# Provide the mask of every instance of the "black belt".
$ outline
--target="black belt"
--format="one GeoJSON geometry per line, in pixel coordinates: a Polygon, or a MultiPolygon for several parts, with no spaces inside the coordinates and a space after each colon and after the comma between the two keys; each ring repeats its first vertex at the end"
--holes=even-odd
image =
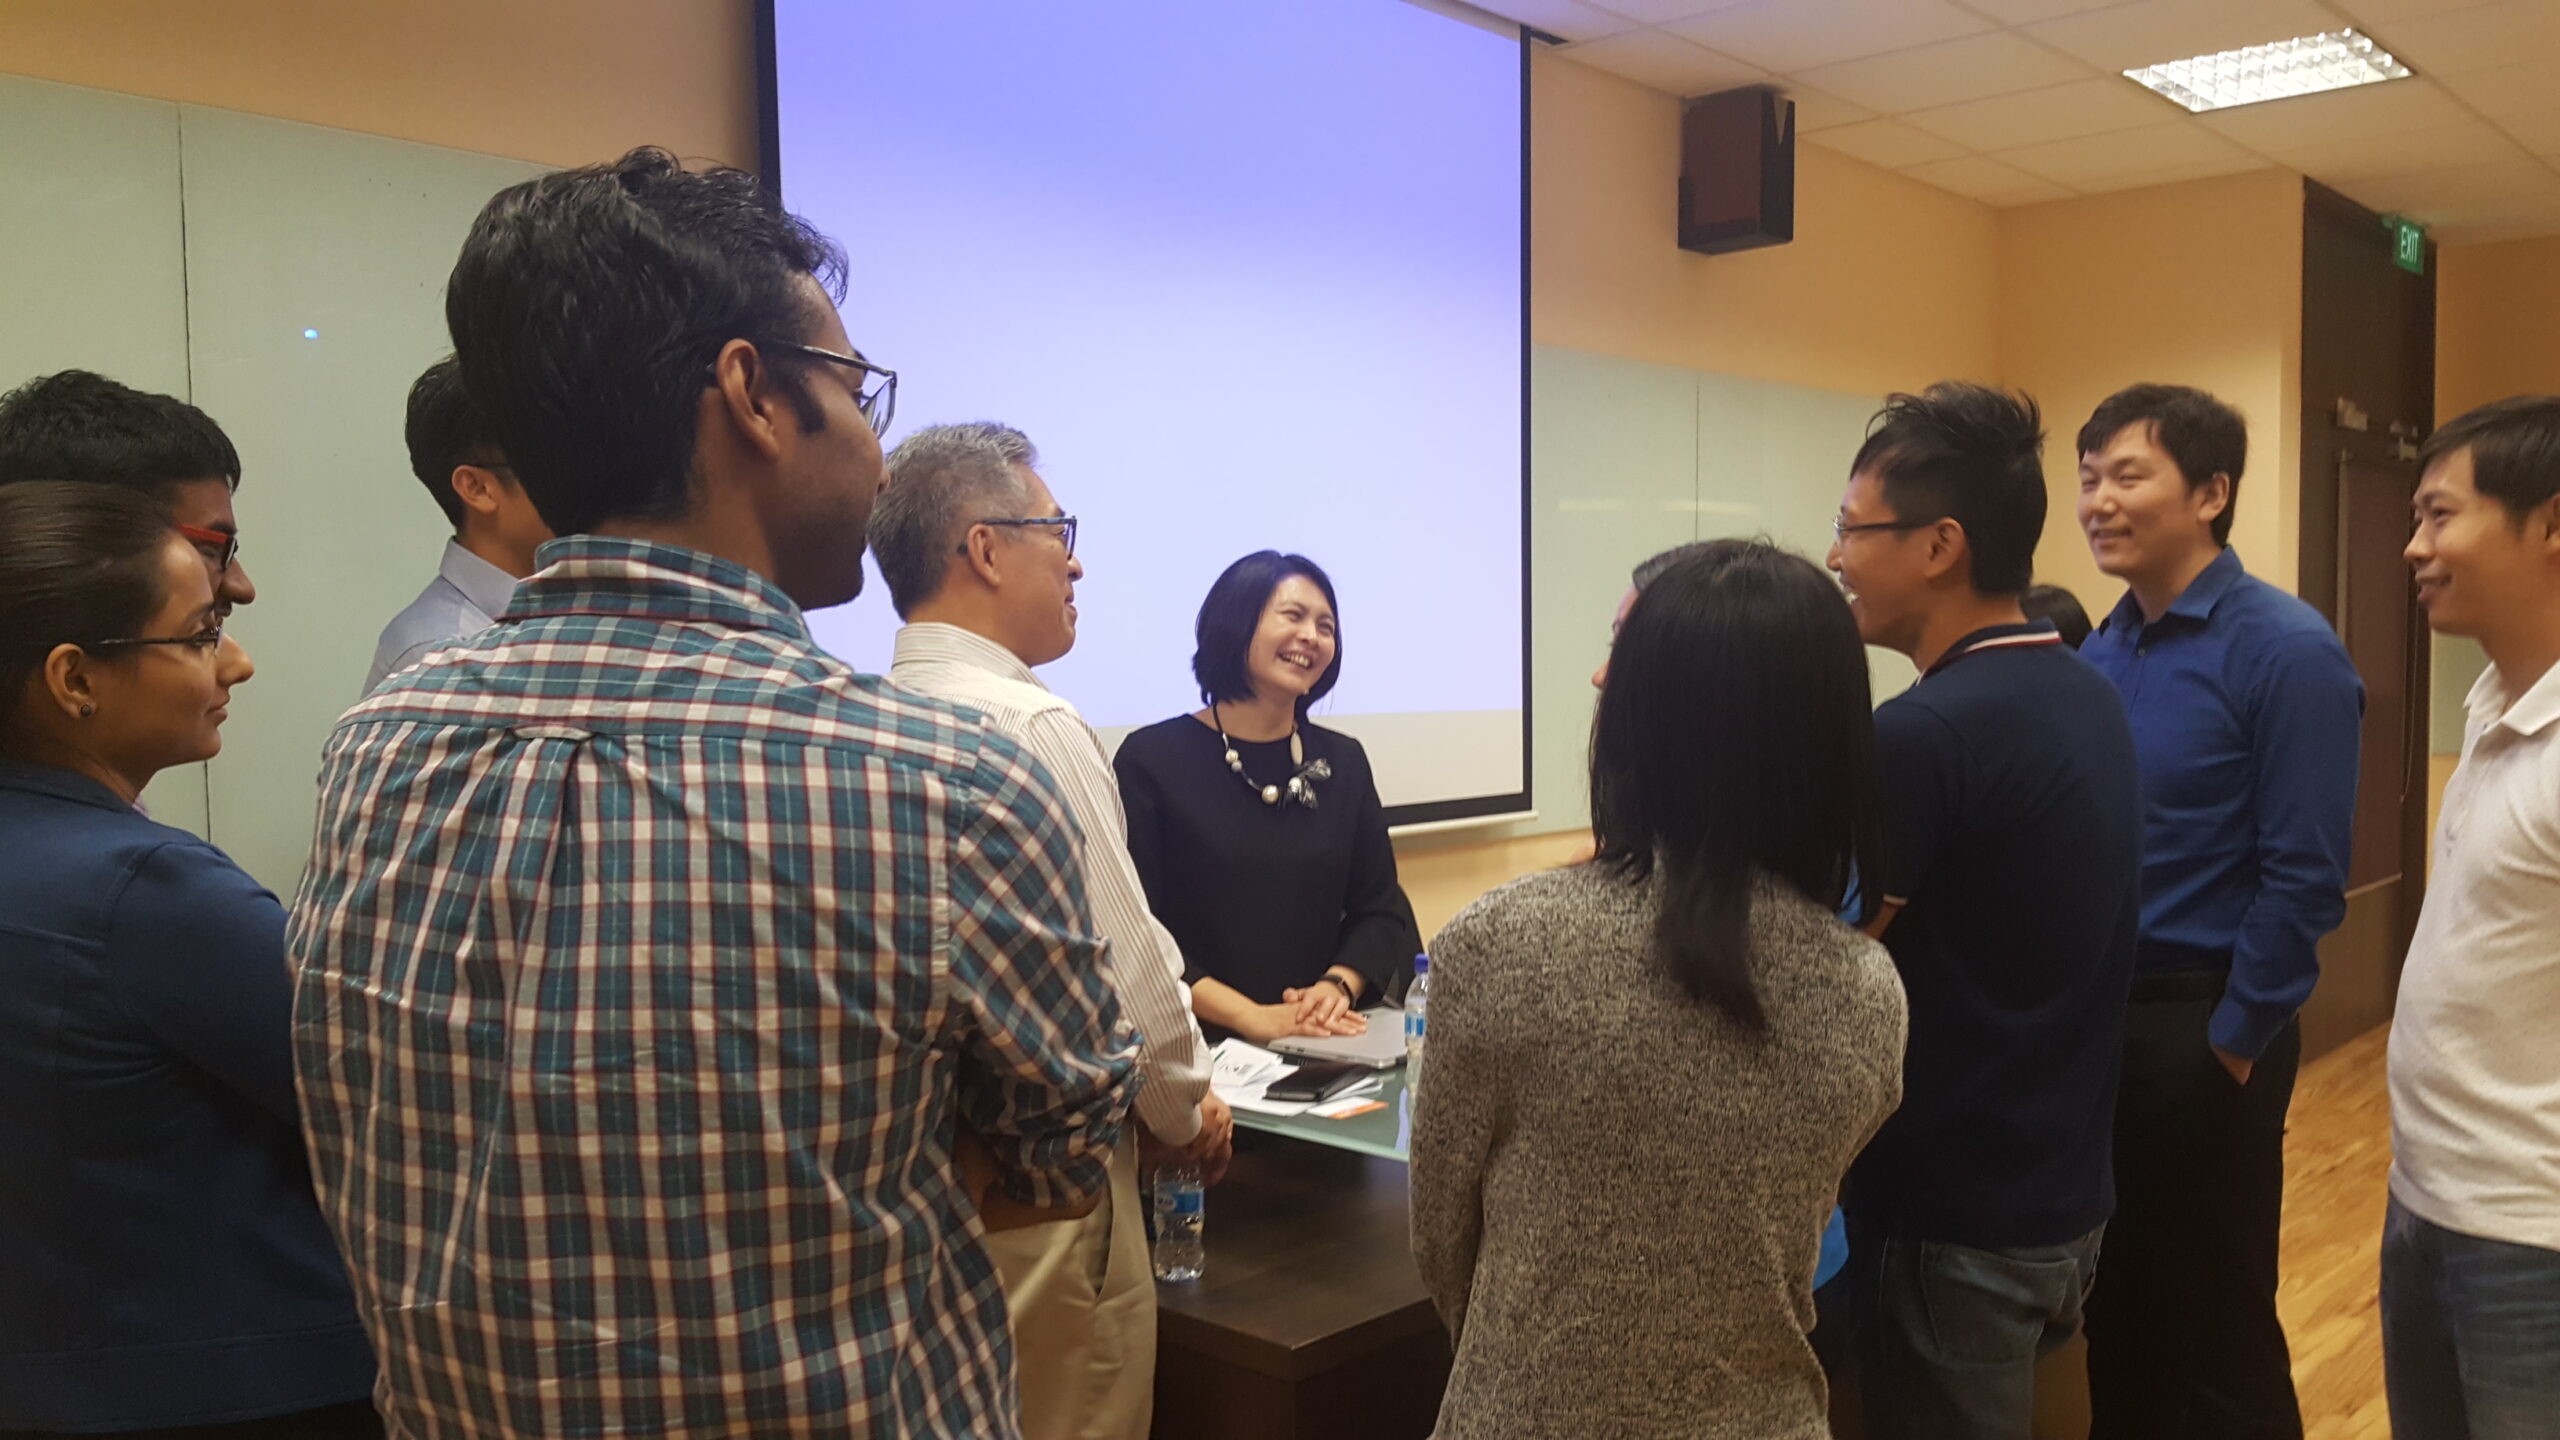
{"type": "Polygon", "coordinates": [[[2161,941],[2144,941],[2139,944],[2129,998],[2136,1002],[2218,1001],[2227,987],[2233,953],[2227,948],[2197,946],[2161,941]]]}

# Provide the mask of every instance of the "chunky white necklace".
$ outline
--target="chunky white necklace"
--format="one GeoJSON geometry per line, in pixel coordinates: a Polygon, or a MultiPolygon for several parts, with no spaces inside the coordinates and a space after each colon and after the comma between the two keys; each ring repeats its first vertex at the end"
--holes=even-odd
{"type": "Polygon", "coordinates": [[[1289,737],[1294,772],[1284,785],[1258,784],[1246,771],[1239,753],[1225,731],[1219,706],[1212,702],[1213,723],[1221,740],[1225,765],[1267,806],[1277,806],[1284,796],[1312,810],[1319,804],[1314,788],[1316,782],[1331,778],[1332,772],[1328,761],[1322,758],[1307,763],[1300,731],[1293,726],[1289,737]]]}

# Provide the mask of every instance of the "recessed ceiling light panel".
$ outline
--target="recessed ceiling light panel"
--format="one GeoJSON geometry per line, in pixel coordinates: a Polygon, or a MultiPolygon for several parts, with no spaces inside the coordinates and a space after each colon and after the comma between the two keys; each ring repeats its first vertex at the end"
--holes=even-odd
{"type": "Polygon", "coordinates": [[[2413,72],[2369,37],[2353,29],[2336,31],[2157,64],[2123,72],[2126,77],[2197,113],[2411,77],[2413,72]]]}

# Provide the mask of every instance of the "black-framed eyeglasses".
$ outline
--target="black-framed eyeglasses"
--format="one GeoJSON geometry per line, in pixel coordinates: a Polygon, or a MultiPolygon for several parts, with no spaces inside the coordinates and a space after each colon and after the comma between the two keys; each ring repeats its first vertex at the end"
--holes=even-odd
{"type": "Polygon", "coordinates": [[[219,649],[225,634],[224,626],[218,623],[197,632],[182,636],[158,637],[121,637],[98,640],[82,648],[103,649],[142,646],[178,645],[192,647],[200,653],[210,653],[219,649]]]}
{"type": "Polygon", "coordinates": [[[896,372],[870,362],[858,353],[842,353],[796,342],[774,341],[769,346],[852,368],[877,380],[867,391],[858,383],[855,390],[857,406],[876,436],[884,435],[894,415],[897,380],[896,372]]]}
{"type": "Polygon", "coordinates": [[[1019,518],[990,518],[978,520],[972,523],[1001,528],[1026,528],[1045,527],[1051,529],[1062,542],[1068,558],[1074,558],[1079,521],[1074,515],[1019,518]]]}
{"type": "Polygon", "coordinates": [[[1836,517],[1832,524],[1835,540],[1844,539],[1849,535],[1866,532],[1903,532],[1927,528],[1936,524],[1937,520],[1917,521],[1872,522],[1851,524],[1836,517]]]}

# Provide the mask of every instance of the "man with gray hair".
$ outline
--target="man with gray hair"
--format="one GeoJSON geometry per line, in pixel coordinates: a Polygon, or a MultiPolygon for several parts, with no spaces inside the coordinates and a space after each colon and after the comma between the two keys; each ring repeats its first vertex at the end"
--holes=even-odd
{"type": "MultiPolygon", "coordinates": [[[[1120,792],[1098,739],[1073,706],[1044,687],[1032,670],[1066,655],[1076,640],[1076,519],[1063,513],[1036,469],[1037,453],[1021,432],[992,422],[931,427],[909,436],[888,459],[889,481],[875,505],[869,527],[870,546],[902,620],[889,679],[901,687],[985,713],[994,728],[1045,764],[1082,832],[1090,901],[1125,1012],[1143,1033],[1143,1086],[1135,1108],[1154,1146],[1178,1152],[1216,1179],[1232,1152],[1232,1116],[1210,1091],[1208,1048],[1192,1016],[1178,946],[1149,910],[1128,846],[1120,792]]],[[[1155,1350],[1155,1294],[1138,1193],[1137,1158],[1126,1140],[1112,1158],[1108,1198],[1085,1218],[988,1236],[1012,1316],[1025,1440],[1142,1440],[1150,1428],[1155,1350]]]]}

